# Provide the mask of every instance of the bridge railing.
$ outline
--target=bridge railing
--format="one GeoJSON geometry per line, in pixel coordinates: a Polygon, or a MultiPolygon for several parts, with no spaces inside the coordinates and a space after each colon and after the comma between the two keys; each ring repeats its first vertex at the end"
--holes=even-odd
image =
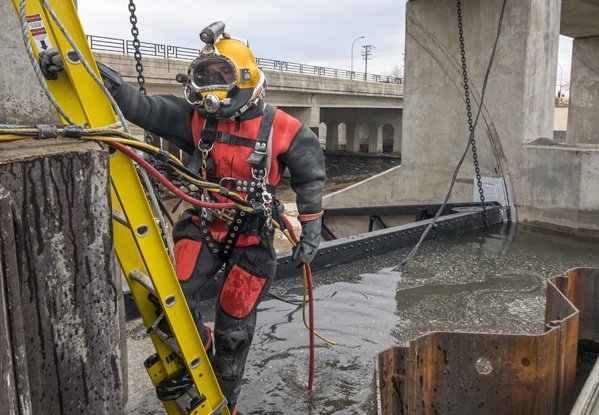
{"type": "Polygon", "coordinates": [[[397,77],[380,75],[368,73],[367,74],[354,71],[353,73],[348,70],[337,69],[319,66],[304,64],[261,58],[257,58],[258,65],[263,69],[277,70],[312,75],[324,76],[338,78],[353,79],[374,82],[379,82],[399,84],[402,84],[402,79],[397,77]]]}
{"type": "MultiPolygon", "coordinates": [[[[359,72],[318,66],[261,58],[257,58],[258,65],[263,69],[277,70],[310,75],[323,76],[337,78],[396,84],[401,84],[403,80],[398,77],[359,72]]],[[[201,53],[200,49],[189,48],[144,42],[140,42],[140,51],[143,56],[161,57],[167,59],[176,59],[193,60],[201,53]]],[[[88,42],[92,50],[106,52],[133,55],[135,51],[133,41],[93,35],[87,35],[88,42]]]]}

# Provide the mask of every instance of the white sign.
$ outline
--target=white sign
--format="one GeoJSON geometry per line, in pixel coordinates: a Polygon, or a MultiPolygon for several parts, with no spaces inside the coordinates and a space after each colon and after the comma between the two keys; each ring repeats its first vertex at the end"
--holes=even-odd
{"type": "Polygon", "coordinates": [[[43,21],[40,14],[35,14],[26,16],[26,20],[35,43],[38,50],[38,52],[49,49],[49,48],[53,47],[49,37],[43,21]]]}

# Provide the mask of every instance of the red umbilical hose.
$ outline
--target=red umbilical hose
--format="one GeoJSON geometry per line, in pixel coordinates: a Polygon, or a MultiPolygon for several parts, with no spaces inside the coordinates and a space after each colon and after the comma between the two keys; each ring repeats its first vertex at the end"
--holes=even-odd
{"type": "Polygon", "coordinates": [[[310,346],[309,369],[308,390],[307,392],[309,396],[312,392],[312,389],[314,373],[314,357],[315,353],[314,346],[314,315],[312,278],[310,266],[309,264],[304,264],[304,270],[307,282],[308,292],[309,315],[310,337],[310,346]]]}
{"type": "MultiPolygon", "coordinates": [[[[314,316],[313,293],[312,278],[311,269],[309,264],[303,264],[308,292],[309,325],[310,341],[309,373],[308,384],[308,394],[309,396],[312,392],[314,373],[314,358],[315,354],[314,345],[315,332],[314,327],[314,316]]],[[[281,214],[281,217],[294,243],[297,244],[298,240],[293,229],[293,227],[285,215],[281,214]]]]}
{"type": "Polygon", "coordinates": [[[178,197],[195,206],[210,208],[234,208],[238,205],[232,202],[222,203],[210,202],[206,202],[190,197],[175,186],[158,171],[145,160],[130,149],[124,145],[114,142],[104,142],[108,145],[116,149],[129,157],[147,171],[178,197]]]}

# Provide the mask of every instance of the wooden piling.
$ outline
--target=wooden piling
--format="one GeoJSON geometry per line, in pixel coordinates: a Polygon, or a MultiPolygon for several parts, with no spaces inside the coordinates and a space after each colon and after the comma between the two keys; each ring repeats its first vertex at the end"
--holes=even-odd
{"type": "Polygon", "coordinates": [[[121,283],[116,271],[113,252],[108,152],[93,143],[63,140],[22,140],[0,144],[0,370],[0,412],[19,415],[34,414],[124,414],[127,393],[126,362],[121,283]]]}

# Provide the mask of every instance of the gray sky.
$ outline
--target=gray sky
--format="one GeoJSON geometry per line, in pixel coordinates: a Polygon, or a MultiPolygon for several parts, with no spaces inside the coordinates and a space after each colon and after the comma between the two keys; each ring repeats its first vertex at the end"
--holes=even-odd
{"type": "MultiPolygon", "coordinates": [[[[372,56],[368,63],[368,72],[384,75],[389,74],[395,65],[402,66],[405,28],[405,2],[401,0],[376,0],[376,7],[369,1],[333,0],[306,0],[289,2],[280,0],[262,0],[258,2],[246,2],[238,0],[217,0],[209,2],[198,0],[137,0],[135,4],[141,41],[202,49],[203,45],[198,36],[203,27],[217,20],[225,21],[227,33],[232,36],[247,39],[256,57],[349,70],[351,65],[352,43],[357,37],[366,36],[355,42],[353,50],[354,70],[364,72],[364,62],[361,55],[363,45],[373,45],[372,56]]],[[[78,0],[79,14],[86,34],[131,39],[128,2],[124,0],[78,0]]]]}
{"type": "MultiPolygon", "coordinates": [[[[136,14],[138,19],[139,37],[142,42],[156,43],[201,49],[203,45],[198,36],[201,29],[210,23],[220,20],[226,22],[226,31],[232,36],[247,39],[256,57],[349,70],[351,66],[352,42],[361,35],[366,37],[356,41],[353,48],[353,67],[355,71],[364,72],[363,45],[373,45],[372,55],[368,63],[368,72],[383,75],[389,75],[395,66],[402,67],[405,38],[405,0],[391,0],[361,1],[351,0],[304,0],[300,1],[266,0],[251,2],[236,0],[214,0],[210,2],[199,0],[135,0],[136,14]]],[[[129,0],[78,0],[79,14],[86,34],[127,39],[131,39],[129,0]]],[[[570,74],[572,39],[560,37],[559,60],[561,68],[557,67],[557,83],[569,81],[570,74]]]]}

